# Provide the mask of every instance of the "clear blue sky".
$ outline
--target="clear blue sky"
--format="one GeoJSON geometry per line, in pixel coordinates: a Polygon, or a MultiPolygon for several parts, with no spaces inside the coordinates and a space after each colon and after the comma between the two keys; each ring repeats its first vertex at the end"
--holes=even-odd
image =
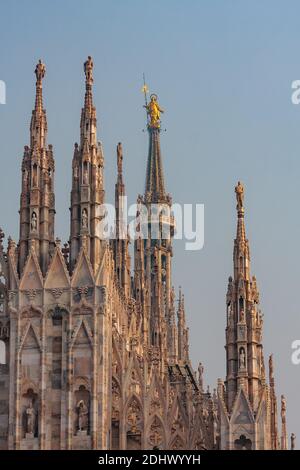
{"type": "Polygon", "coordinates": [[[299,403],[300,367],[291,364],[291,342],[300,337],[299,286],[300,277],[299,258],[300,225],[298,192],[300,175],[300,107],[291,103],[291,82],[300,78],[299,29],[300,3],[296,1],[254,0],[250,2],[225,0],[95,1],[19,1],[1,2],[0,55],[0,78],[7,83],[7,105],[0,105],[0,225],[17,240],[18,234],[18,213],[23,145],[28,144],[30,116],[34,100],[34,67],[40,57],[46,62],[47,73],[44,83],[44,101],[47,111],[50,143],[54,146],[56,165],[56,190],[57,206],[56,233],[64,240],[68,239],[71,163],[74,142],[79,139],[79,122],[84,90],[83,62],[89,54],[93,56],[95,66],[94,89],[99,125],[99,138],[103,141],[106,163],[105,173],[108,199],[112,198],[116,168],[115,147],[118,141],[123,142],[127,191],[132,202],[143,191],[147,149],[147,134],[142,132],[145,122],[141,89],[143,72],[152,91],[156,91],[165,110],[164,125],[167,129],[162,138],[166,184],[176,202],[205,204],[205,246],[201,252],[186,252],[181,242],[175,243],[174,284],[183,286],[186,296],[192,358],[195,366],[200,359],[204,364],[206,381],[213,387],[218,377],[225,377],[225,297],[228,277],[232,271],[232,251],[236,225],[234,187],[238,178],[244,182],[246,190],[246,223],[252,257],[252,273],[256,275],[261,293],[261,304],[264,314],[264,338],[265,356],[274,351],[277,392],[286,394],[288,407],[288,428],[300,436],[300,414],[299,403]]]}

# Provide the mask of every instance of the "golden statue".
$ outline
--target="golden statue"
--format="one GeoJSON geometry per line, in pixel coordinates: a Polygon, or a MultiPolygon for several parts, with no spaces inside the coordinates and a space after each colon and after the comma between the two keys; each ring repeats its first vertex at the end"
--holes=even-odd
{"type": "Polygon", "coordinates": [[[156,94],[152,94],[150,98],[150,103],[143,106],[147,109],[147,113],[150,117],[150,120],[149,127],[159,128],[160,126],[160,113],[161,113],[165,112],[160,107],[157,100],[157,96],[156,94]]]}

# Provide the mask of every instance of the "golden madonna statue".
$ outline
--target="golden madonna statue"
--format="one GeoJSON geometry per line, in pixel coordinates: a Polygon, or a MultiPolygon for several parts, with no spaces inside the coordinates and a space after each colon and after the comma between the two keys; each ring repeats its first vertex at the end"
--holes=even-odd
{"type": "Polygon", "coordinates": [[[150,100],[149,104],[143,106],[147,109],[147,114],[148,114],[150,118],[149,127],[159,128],[160,126],[160,113],[161,113],[165,112],[160,107],[157,100],[157,94],[153,94],[150,96],[150,100]]]}

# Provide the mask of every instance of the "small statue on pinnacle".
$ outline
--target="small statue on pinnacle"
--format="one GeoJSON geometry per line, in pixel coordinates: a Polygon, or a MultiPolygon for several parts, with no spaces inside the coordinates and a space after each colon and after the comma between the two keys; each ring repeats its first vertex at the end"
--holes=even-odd
{"type": "Polygon", "coordinates": [[[39,60],[38,64],[36,66],[35,73],[37,80],[37,82],[41,82],[44,77],[46,72],[46,68],[44,62],[43,64],[41,60],[39,60]]]}
{"type": "Polygon", "coordinates": [[[86,77],[86,81],[89,83],[93,83],[93,61],[91,56],[88,56],[88,59],[85,61],[84,66],[84,70],[86,77]]]}
{"type": "Polygon", "coordinates": [[[123,155],[122,144],[119,142],[117,146],[117,161],[118,173],[120,174],[122,173],[122,169],[123,155]]]}
{"type": "Polygon", "coordinates": [[[237,210],[241,210],[243,209],[244,195],[244,187],[243,185],[239,180],[238,183],[236,187],[235,188],[236,197],[237,201],[237,210]]]}

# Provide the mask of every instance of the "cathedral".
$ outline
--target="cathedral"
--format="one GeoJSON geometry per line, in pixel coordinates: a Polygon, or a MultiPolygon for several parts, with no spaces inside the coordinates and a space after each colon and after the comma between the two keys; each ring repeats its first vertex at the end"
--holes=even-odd
{"type": "Polygon", "coordinates": [[[104,213],[105,191],[103,174],[104,156],[102,145],[97,139],[96,110],[93,99],[93,61],[89,56],[84,64],[85,80],[85,94],[80,123],[80,141],[74,145],[70,207],[70,238],[64,245],[55,235],[54,153],[52,145],[47,144],[47,118],[43,103],[43,81],[46,70],[41,60],[36,67],[36,97],[30,125],[30,144],[25,146],[21,169],[20,224],[18,244],[0,231],[0,342],[5,352],[4,364],[0,364],[0,449],[44,450],[101,449],[166,449],[171,450],[256,449],[287,449],[286,410],[285,397],[281,397],[281,435],[279,431],[272,355],[269,360],[269,381],[266,376],[262,344],[262,314],[259,308],[259,295],[255,277],[250,275],[250,257],[244,222],[244,189],[241,183],[236,186],[237,212],[237,231],[233,254],[233,275],[229,280],[226,302],[227,321],[226,334],[226,381],[219,380],[212,394],[204,389],[202,364],[194,371],[189,354],[189,339],[183,292],[176,293],[172,285],[172,242],[176,227],[172,210],[172,198],[166,191],[163,173],[160,139],[160,108],[156,94],[146,104],[149,145],[144,194],[137,197],[137,212],[146,206],[149,217],[145,225],[153,224],[152,206],[162,206],[170,210],[158,215],[158,237],[137,237],[133,242],[134,259],[131,263],[130,250],[131,237],[122,224],[124,208],[122,201],[126,193],[123,175],[123,152],[121,142],[116,148],[115,233],[108,239],[102,236],[104,213]],[[170,236],[164,237],[165,228],[170,236]]]}

